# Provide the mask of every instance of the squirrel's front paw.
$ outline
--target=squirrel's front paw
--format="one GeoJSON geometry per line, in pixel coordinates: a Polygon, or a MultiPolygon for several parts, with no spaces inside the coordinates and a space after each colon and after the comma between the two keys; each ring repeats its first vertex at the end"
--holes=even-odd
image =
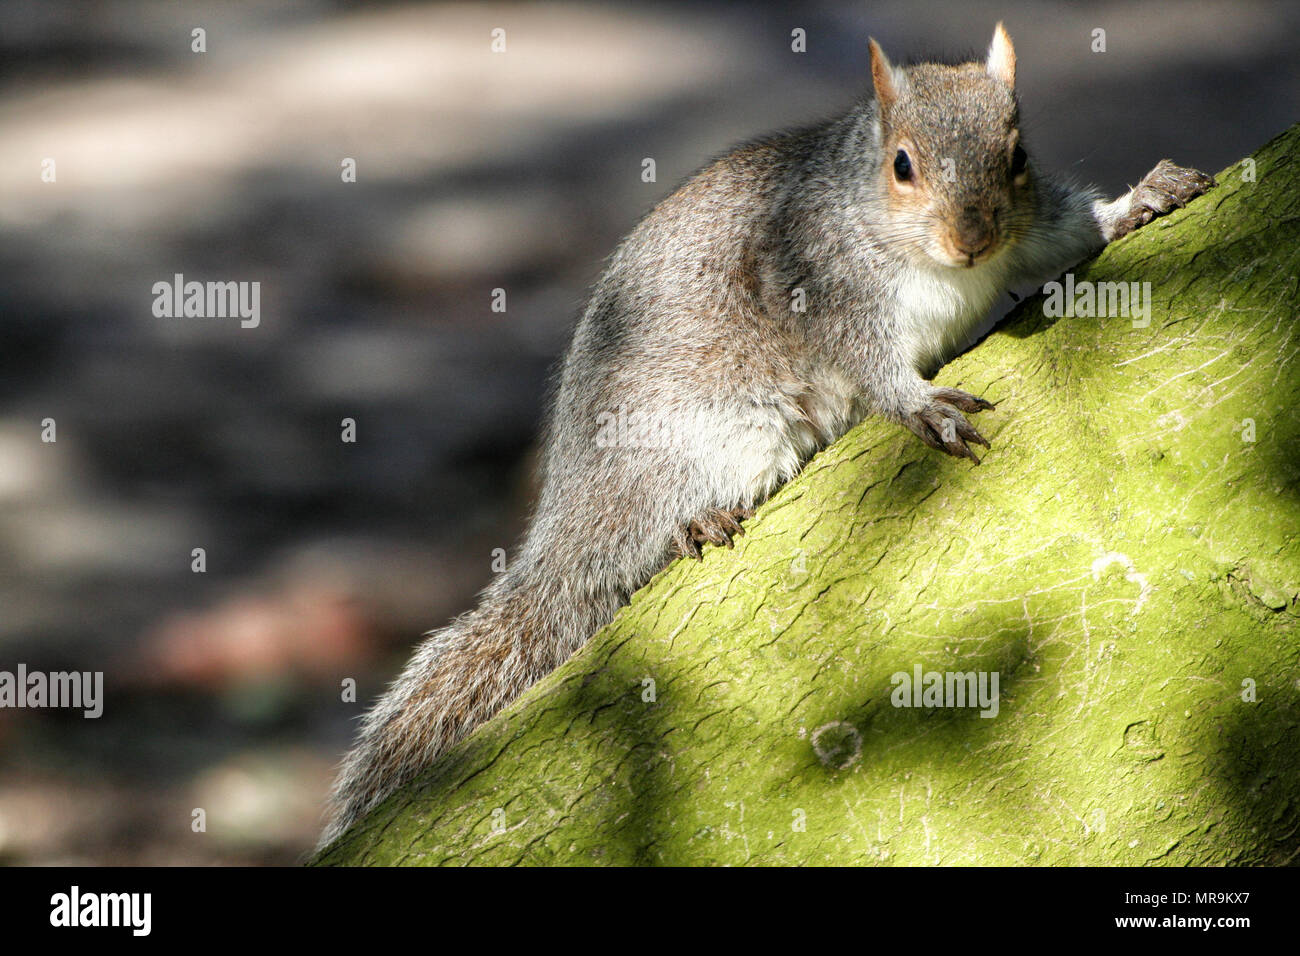
{"type": "Polygon", "coordinates": [[[1168,160],[1161,160],[1128,195],[1128,209],[1113,222],[1111,239],[1117,239],[1160,216],[1183,206],[1189,201],[1217,184],[1214,178],[1194,169],[1180,167],[1168,160]]]}
{"type": "Polygon", "coordinates": [[[917,410],[903,417],[902,422],[927,445],[957,457],[968,458],[977,465],[980,461],[966,443],[968,442],[990,448],[990,443],[972,426],[962,413],[989,410],[995,407],[992,403],[960,390],[931,386],[925,403],[917,410]]]}

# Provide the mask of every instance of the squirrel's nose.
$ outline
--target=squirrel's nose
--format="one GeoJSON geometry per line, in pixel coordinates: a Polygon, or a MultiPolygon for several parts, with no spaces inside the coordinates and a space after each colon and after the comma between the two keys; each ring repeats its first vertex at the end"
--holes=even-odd
{"type": "Polygon", "coordinates": [[[966,207],[959,216],[952,234],[953,245],[962,254],[972,258],[986,251],[995,241],[995,226],[991,218],[985,215],[977,207],[966,207]]]}
{"type": "Polygon", "coordinates": [[[992,235],[987,233],[979,237],[960,236],[953,241],[957,250],[962,254],[969,257],[976,257],[988,249],[992,244],[992,235]]]}

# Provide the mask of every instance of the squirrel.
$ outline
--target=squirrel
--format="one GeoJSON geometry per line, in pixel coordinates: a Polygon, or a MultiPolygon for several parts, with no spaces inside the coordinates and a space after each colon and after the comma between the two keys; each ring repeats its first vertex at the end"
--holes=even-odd
{"type": "Polygon", "coordinates": [[[935,449],[980,463],[970,446],[990,446],[964,415],[994,408],[987,400],[927,379],[968,340],[1003,289],[1052,276],[1216,184],[1211,177],[1163,160],[1125,195],[1107,202],[1097,190],[1042,173],[1031,162],[1021,135],[1012,40],[999,22],[984,61],[897,67],[869,40],[872,92],[832,121],[742,144],[705,167],[649,212],[616,249],[594,288],[559,370],[544,438],[538,503],[517,553],[471,611],[427,635],[405,669],[367,716],[332,792],[332,815],[319,844],[323,849],[382,800],[579,649],[636,591],[676,556],[702,557],[701,545],[730,546],[754,508],[799,471],[811,456],[870,414],[898,423],[935,449]],[[616,414],[640,424],[609,433],[616,414]]]}

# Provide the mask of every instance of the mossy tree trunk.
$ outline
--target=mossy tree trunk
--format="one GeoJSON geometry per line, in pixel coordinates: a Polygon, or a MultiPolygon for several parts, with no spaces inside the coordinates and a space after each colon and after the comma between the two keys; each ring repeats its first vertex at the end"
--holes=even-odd
{"type": "Polygon", "coordinates": [[[1042,297],[1025,302],[989,338],[940,372],[939,380],[998,402],[978,423],[994,445],[979,469],[929,450],[900,428],[869,420],[822,454],[756,514],[734,551],[708,548],[704,562],[676,561],[577,656],[455,750],[420,782],[386,803],[318,860],[330,864],[1260,864],[1293,862],[1300,851],[1300,332],[1300,126],[1218,176],[1220,187],[1073,270],[1077,281],[1149,282],[1153,301],[1146,328],[1127,318],[1045,318],[1042,297]],[[997,673],[1000,693],[996,717],[971,708],[893,706],[894,674],[921,671],[997,673]]]}

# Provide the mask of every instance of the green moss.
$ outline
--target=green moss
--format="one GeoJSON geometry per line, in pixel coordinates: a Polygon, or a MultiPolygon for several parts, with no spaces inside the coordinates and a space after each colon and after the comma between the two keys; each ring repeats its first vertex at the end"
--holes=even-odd
{"type": "Polygon", "coordinates": [[[1259,150],[1254,183],[1237,166],[1221,174],[1217,190],[1109,248],[1075,277],[1152,283],[1152,321],[1043,317],[1040,300],[1027,301],[985,341],[942,371],[939,378],[999,403],[979,424],[994,446],[979,469],[928,451],[900,429],[868,421],[819,456],[753,518],[737,548],[668,567],[572,660],[454,751],[418,785],[392,799],[323,856],[320,863],[633,864],[1253,864],[1291,861],[1300,828],[1300,643],[1296,632],[1300,571],[1300,343],[1295,310],[1300,288],[1299,126],[1259,150]],[[1000,711],[892,707],[892,674],[922,670],[999,672],[1000,711]]]}

